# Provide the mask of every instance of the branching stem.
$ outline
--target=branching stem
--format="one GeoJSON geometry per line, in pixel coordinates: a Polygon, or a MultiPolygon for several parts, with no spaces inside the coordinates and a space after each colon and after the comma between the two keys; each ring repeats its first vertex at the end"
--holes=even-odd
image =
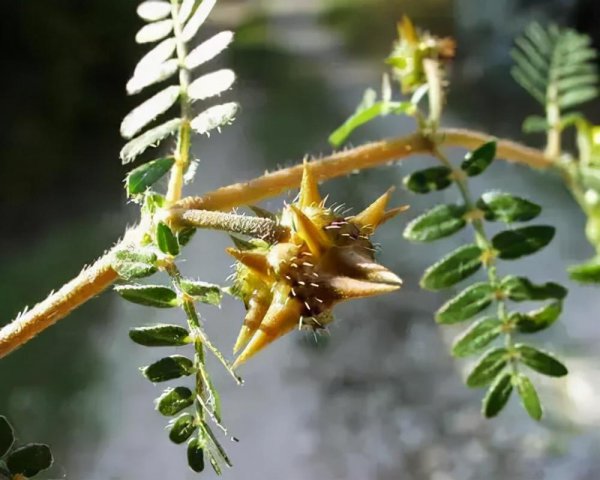
{"type": "MultiPolygon", "coordinates": [[[[4,357],[62,318],[103,291],[118,279],[118,275],[111,267],[113,251],[120,248],[132,238],[137,238],[141,232],[136,227],[128,232],[124,240],[56,292],[0,330],[0,358],[4,357]]],[[[312,169],[320,181],[346,175],[354,171],[370,168],[406,158],[414,154],[430,152],[432,148],[431,141],[418,134],[413,134],[406,137],[376,142],[334,154],[312,162],[312,169]]],[[[303,168],[301,163],[296,166],[270,173],[247,182],[223,187],[200,197],[191,197],[178,202],[176,206],[183,209],[230,210],[238,206],[251,204],[264,199],[272,197],[299,186],[303,168]]],[[[554,162],[542,152],[508,140],[497,140],[498,157],[535,168],[553,168],[554,162]]],[[[437,146],[459,147],[473,149],[494,138],[488,134],[460,129],[441,129],[436,134],[437,146]]]]}

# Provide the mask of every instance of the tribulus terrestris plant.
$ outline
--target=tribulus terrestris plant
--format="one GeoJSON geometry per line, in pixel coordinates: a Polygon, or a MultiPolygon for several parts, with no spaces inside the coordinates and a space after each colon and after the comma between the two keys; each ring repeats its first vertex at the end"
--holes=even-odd
{"type": "MultiPolygon", "coordinates": [[[[471,280],[436,311],[434,320],[443,325],[472,322],[452,345],[452,354],[459,358],[479,355],[466,380],[468,387],[486,388],[481,412],[488,418],[499,414],[515,389],[526,412],[535,420],[542,419],[542,405],[528,371],[559,378],[568,370],[557,357],[536,347],[534,334],[551,327],[561,314],[567,288],[546,279],[532,279],[511,273],[512,261],[539,251],[552,241],[556,229],[550,225],[532,223],[543,209],[535,201],[501,191],[489,191],[475,199],[470,187],[497,158],[559,173],[587,217],[586,235],[599,256],[569,270],[574,281],[600,283],[600,130],[574,108],[598,96],[598,75],[594,62],[596,55],[588,37],[566,28],[533,24],[515,41],[513,78],[540,103],[540,113],[524,119],[523,130],[548,136],[544,152],[484,133],[444,127],[442,120],[446,95],[450,91],[446,71],[455,54],[455,41],[418,30],[406,16],[398,23],[398,38],[387,60],[380,93],[368,88],[355,112],[328,139],[339,147],[355,129],[379,116],[411,116],[415,122],[415,132],[409,136],[366,144],[209,192],[200,197],[183,197],[184,186],[198,170],[190,151],[199,134],[210,134],[230,124],[238,112],[237,103],[215,101],[235,84],[235,73],[227,68],[210,72],[210,62],[233,41],[234,32],[221,32],[191,47],[217,0],[143,1],[136,11],[146,24],[137,32],[136,42],[150,45],[127,84],[127,93],[143,97],[148,87],[160,85],[161,90],[135,107],[122,121],[121,134],[127,141],[120,154],[123,163],[134,162],[144,151],[165,145],[168,152],[131,170],[125,179],[126,197],[140,206],[139,224],[125,232],[123,239],[74,279],[0,330],[0,356],[5,356],[111,285],[122,298],[149,308],[179,308],[186,323],[144,325],[129,331],[132,342],[149,347],[188,347],[185,353],[166,356],[142,368],[142,374],[153,383],[181,379],[177,387],[166,389],[155,402],[159,413],[170,418],[168,436],[176,444],[186,443],[189,468],[201,473],[207,461],[217,473],[232,464],[214,428],[228,434],[223,422],[219,394],[206,364],[206,355],[214,355],[237,383],[242,383],[236,369],[285,334],[299,328],[322,331],[334,320],[333,309],[337,303],[392,292],[402,287],[401,278],[377,262],[372,237],[378,227],[405,210],[405,206],[391,207],[394,186],[356,214],[349,216],[319,194],[318,182],[428,152],[438,164],[406,176],[403,187],[417,195],[455,187],[458,203],[437,205],[411,219],[404,229],[404,239],[424,244],[448,237],[468,227],[472,230],[472,240],[433,262],[421,278],[420,287],[437,292],[471,280]],[[198,229],[220,230],[232,240],[227,252],[236,260],[235,270],[228,287],[183,277],[177,263],[198,229]],[[196,304],[219,305],[225,293],[242,301],[247,311],[233,349],[236,356],[232,364],[206,335],[196,304]],[[255,205],[259,201],[299,187],[298,197],[279,212],[271,213],[255,205]],[[467,152],[462,162],[455,165],[444,152],[447,147],[463,147],[467,152]],[[563,136],[575,132],[577,152],[563,152],[563,136]],[[147,280],[159,271],[167,273],[169,285],[147,280]],[[524,311],[517,304],[528,301],[541,302],[536,310],[524,311]],[[168,175],[167,192],[155,190],[157,181],[168,175]],[[489,235],[489,223],[506,225],[500,233],[489,235]],[[485,280],[472,281],[475,272],[485,271],[485,280]],[[231,213],[236,207],[248,207],[248,214],[231,213]]],[[[0,455],[9,455],[0,465],[0,474],[12,479],[30,477],[49,466],[53,458],[45,446],[31,445],[12,450],[12,427],[0,416],[0,455]]]]}

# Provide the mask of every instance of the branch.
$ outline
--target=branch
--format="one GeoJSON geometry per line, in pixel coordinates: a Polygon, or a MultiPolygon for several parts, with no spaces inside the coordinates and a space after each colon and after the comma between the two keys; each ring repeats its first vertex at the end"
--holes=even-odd
{"type": "MultiPolygon", "coordinates": [[[[0,330],[0,358],[7,355],[42,331],[66,316],[73,310],[103,291],[118,279],[117,273],[111,268],[112,252],[124,243],[136,238],[139,232],[134,229],[129,231],[124,240],[59,290],[0,330]]],[[[376,142],[334,154],[312,162],[311,167],[317,179],[321,181],[345,175],[355,171],[374,167],[415,154],[432,151],[432,142],[419,133],[400,138],[376,142]]],[[[220,188],[201,197],[192,197],[182,200],[175,205],[179,210],[229,210],[238,206],[251,204],[276,195],[299,186],[303,167],[299,165],[267,174],[249,181],[220,188]]],[[[542,152],[507,140],[499,140],[497,145],[498,157],[535,168],[551,168],[554,162],[542,152]]],[[[486,134],[460,129],[438,130],[441,145],[473,149],[495,137],[486,134]]]]}

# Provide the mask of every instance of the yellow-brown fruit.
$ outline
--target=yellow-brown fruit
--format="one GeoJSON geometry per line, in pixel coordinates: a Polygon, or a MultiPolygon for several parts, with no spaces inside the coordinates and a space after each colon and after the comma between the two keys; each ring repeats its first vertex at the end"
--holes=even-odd
{"type": "Polygon", "coordinates": [[[306,161],[298,201],[285,207],[281,216],[281,224],[289,228],[289,236],[268,249],[240,250],[231,248],[227,250],[238,262],[236,284],[236,289],[246,305],[247,313],[233,352],[243,349],[233,364],[239,366],[275,340],[299,326],[307,325],[311,328],[323,328],[333,317],[329,314],[334,305],[342,301],[386,293],[399,289],[402,283],[400,278],[374,260],[374,250],[369,238],[378,226],[406,209],[402,207],[385,212],[391,195],[391,188],[362,212],[352,217],[344,218],[325,207],[309,165],[306,161]]]}

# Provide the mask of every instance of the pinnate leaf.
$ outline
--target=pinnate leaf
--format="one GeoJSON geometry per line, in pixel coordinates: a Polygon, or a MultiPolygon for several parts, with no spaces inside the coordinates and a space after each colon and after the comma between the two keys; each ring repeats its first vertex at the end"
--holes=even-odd
{"type": "Polygon", "coordinates": [[[502,232],[492,238],[492,244],[495,250],[497,250],[499,258],[509,260],[532,254],[540,250],[550,243],[554,236],[555,232],[555,228],[551,226],[546,226],[540,225],[538,226],[530,226],[502,232]]]}
{"type": "Polygon", "coordinates": [[[474,274],[482,265],[481,257],[483,252],[476,244],[467,244],[455,250],[427,269],[424,274],[420,282],[422,288],[434,291],[450,287],[474,274]]]}
{"type": "Polygon", "coordinates": [[[494,289],[491,284],[484,282],[478,282],[468,287],[444,304],[437,312],[435,317],[437,322],[441,324],[451,324],[460,322],[471,318],[489,306],[492,302],[494,298],[494,289]]]}
{"type": "Polygon", "coordinates": [[[452,348],[452,354],[456,357],[466,357],[480,352],[499,336],[502,331],[502,324],[496,317],[485,317],[478,320],[458,338],[455,341],[452,348]]]}
{"type": "Polygon", "coordinates": [[[138,71],[133,76],[128,82],[126,86],[127,93],[131,95],[138,93],[147,87],[166,80],[174,75],[178,70],[178,61],[175,59],[170,59],[164,62],[155,64],[148,64],[138,71]]]}
{"type": "Polygon", "coordinates": [[[403,234],[406,239],[417,242],[429,242],[449,236],[461,230],[466,224],[464,217],[466,210],[465,206],[453,205],[439,205],[411,221],[405,229],[403,234]]]}
{"type": "Polygon", "coordinates": [[[581,264],[569,266],[568,270],[570,278],[581,283],[592,284],[600,284],[600,257],[597,257],[581,264]]]}
{"type": "Polygon", "coordinates": [[[193,438],[188,442],[187,451],[187,458],[189,467],[195,472],[198,473],[202,472],[204,469],[204,447],[203,443],[197,438],[193,438]]]}
{"type": "Polygon", "coordinates": [[[461,165],[461,169],[469,176],[475,176],[481,174],[487,169],[494,159],[496,155],[496,141],[492,141],[484,144],[466,155],[464,160],[461,165]]]}
{"type": "Polygon", "coordinates": [[[437,166],[421,170],[413,173],[405,177],[403,181],[404,184],[407,189],[415,193],[424,194],[444,189],[452,184],[452,170],[444,166],[437,166]]]}
{"type": "Polygon", "coordinates": [[[496,378],[488,390],[483,400],[482,412],[486,418],[492,418],[499,414],[501,410],[505,407],[511,395],[513,388],[513,383],[512,374],[509,372],[504,372],[496,378]]]}
{"type": "Polygon", "coordinates": [[[196,301],[212,305],[217,306],[221,303],[223,293],[221,287],[218,285],[195,280],[186,279],[182,279],[180,283],[181,289],[188,295],[192,297],[196,301]]]}
{"type": "Polygon", "coordinates": [[[470,387],[482,387],[490,383],[505,367],[508,361],[508,353],[507,349],[502,347],[491,350],[487,352],[480,358],[467,377],[466,384],[470,387]]]}
{"type": "Polygon", "coordinates": [[[130,196],[143,193],[167,173],[171,168],[175,161],[174,157],[164,157],[148,162],[134,169],[127,175],[126,182],[126,187],[128,195],[130,196]]]}
{"type": "Polygon", "coordinates": [[[233,40],[234,36],[233,32],[229,31],[224,31],[216,34],[193,49],[187,56],[185,60],[185,67],[191,70],[211,60],[228,47],[233,40]]]}
{"type": "Polygon", "coordinates": [[[111,267],[117,272],[122,279],[128,280],[147,277],[153,275],[158,269],[156,264],[157,258],[155,253],[149,250],[144,250],[140,249],[132,250],[123,249],[115,252],[111,267]]]}
{"type": "Polygon", "coordinates": [[[516,314],[516,326],[520,333],[534,333],[549,328],[559,317],[562,312],[562,301],[556,301],[542,307],[541,308],[526,314],[516,314]]]}
{"type": "Polygon", "coordinates": [[[174,346],[181,346],[192,342],[188,330],[181,326],[168,324],[156,324],[156,325],[134,328],[129,331],[129,336],[131,340],[140,345],[151,347],[174,346]]]}
{"type": "Polygon", "coordinates": [[[167,287],[159,285],[121,285],[115,287],[115,291],[121,295],[124,299],[142,305],[157,308],[170,308],[178,306],[179,304],[176,292],[167,287]]]}
{"type": "Polygon", "coordinates": [[[528,221],[538,216],[542,208],[538,205],[525,199],[503,192],[494,191],[484,193],[481,198],[477,201],[477,207],[484,212],[485,219],[489,221],[500,221],[505,223],[522,222],[528,221]]]}

